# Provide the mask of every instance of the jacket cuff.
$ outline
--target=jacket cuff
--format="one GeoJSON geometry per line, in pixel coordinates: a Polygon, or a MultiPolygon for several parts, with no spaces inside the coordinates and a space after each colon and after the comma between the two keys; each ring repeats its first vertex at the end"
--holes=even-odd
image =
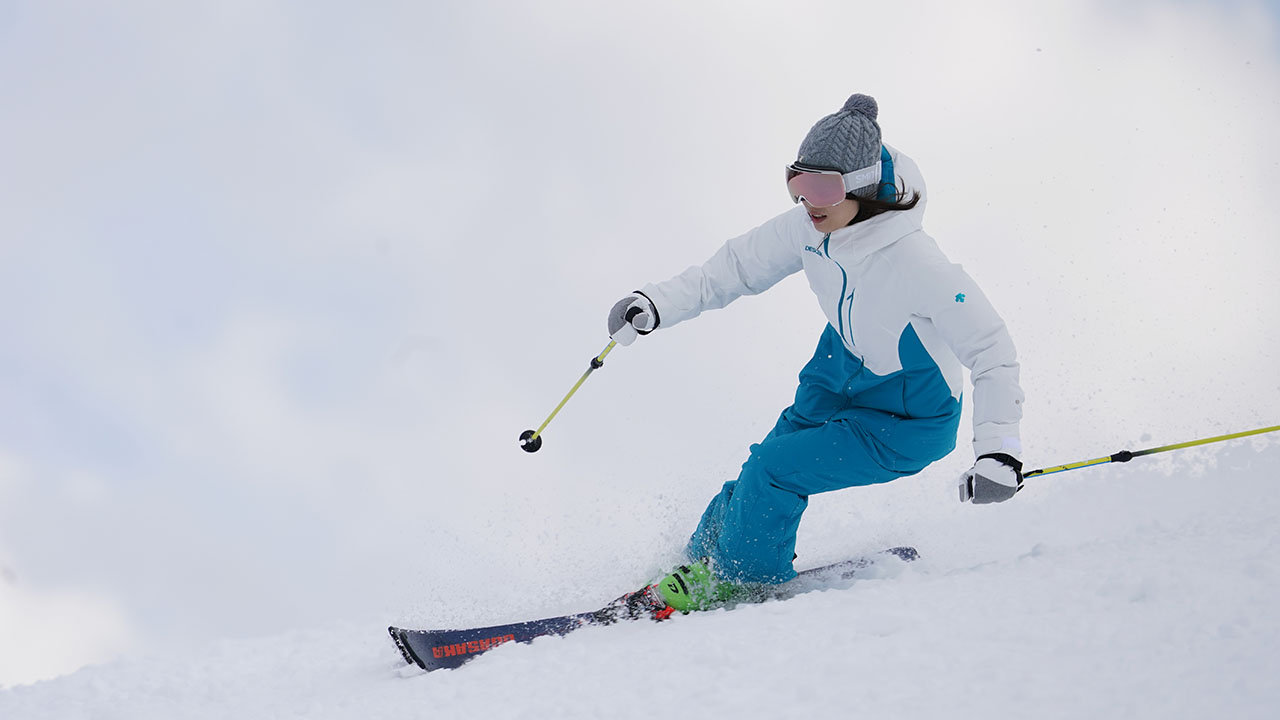
{"type": "Polygon", "coordinates": [[[659,328],[661,324],[661,314],[656,305],[651,297],[641,290],[636,290],[634,292],[647,300],[653,309],[654,317],[654,323],[652,327],[639,334],[647,334],[659,328]]]}
{"type": "Polygon", "coordinates": [[[980,439],[975,439],[973,446],[975,459],[985,455],[1002,454],[1010,456],[1020,461],[1022,456],[1022,447],[1019,437],[1015,435],[1008,435],[999,437],[980,439]]]}
{"type": "Polygon", "coordinates": [[[678,323],[685,318],[680,318],[680,313],[659,285],[650,282],[635,292],[647,298],[653,305],[659,321],[662,327],[669,327],[678,323]]]}

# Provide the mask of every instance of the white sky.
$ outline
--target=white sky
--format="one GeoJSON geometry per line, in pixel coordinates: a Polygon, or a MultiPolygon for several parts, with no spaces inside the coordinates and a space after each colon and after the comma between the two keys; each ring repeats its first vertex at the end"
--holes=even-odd
{"type": "MultiPolygon", "coordinates": [[[[1028,464],[1045,465],[1280,422],[1280,202],[1280,47],[1275,3],[1077,2],[1014,3],[654,2],[637,9],[592,2],[375,2],[362,5],[310,2],[0,2],[0,509],[0,685],[46,677],[127,649],[171,640],[260,633],[340,616],[400,613],[441,582],[506,572],[516,584],[579,562],[583,568],[677,547],[706,501],[785,406],[824,320],[800,279],[617,352],[554,422],[537,457],[518,451],[515,436],[542,420],[605,343],[604,314],[617,296],[704,260],[723,241],[789,207],[780,172],[812,123],[858,91],[878,98],[885,139],[917,159],[931,187],[927,230],[980,282],[1007,319],[1023,357],[1028,464]]],[[[963,437],[959,452],[922,474],[920,484],[944,494],[969,456],[963,437]]]]}

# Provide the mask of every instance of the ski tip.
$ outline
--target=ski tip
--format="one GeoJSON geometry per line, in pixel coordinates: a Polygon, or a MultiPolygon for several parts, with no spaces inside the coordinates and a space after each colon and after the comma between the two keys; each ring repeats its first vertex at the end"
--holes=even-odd
{"type": "Polygon", "coordinates": [[[394,626],[389,626],[388,631],[396,646],[407,664],[422,666],[414,656],[405,639],[405,630],[394,626]]]}

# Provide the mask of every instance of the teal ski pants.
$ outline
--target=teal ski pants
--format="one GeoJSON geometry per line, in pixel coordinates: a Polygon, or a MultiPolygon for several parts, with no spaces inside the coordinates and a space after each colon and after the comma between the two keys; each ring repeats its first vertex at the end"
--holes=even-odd
{"type": "Polygon", "coordinates": [[[838,334],[828,325],[814,355],[802,371],[794,403],[784,411],[773,429],[760,443],[753,445],[737,479],[725,483],[706,509],[686,551],[691,559],[710,558],[720,576],[736,582],[782,583],[796,576],[792,565],[799,522],[812,494],[886,482],[916,473],[955,449],[961,404],[951,396],[930,357],[926,363],[908,342],[915,339],[914,331],[903,343],[904,370],[887,376],[873,375],[845,348],[838,334]],[[938,415],[911,417],[901,414],[908,405],[921,406],[917,399],[903,400],[921,392],[937,395],[936,402],[922,403],[939,411],[938,415]],[[905,362],[914,357],[914,367],[905,362]]]}

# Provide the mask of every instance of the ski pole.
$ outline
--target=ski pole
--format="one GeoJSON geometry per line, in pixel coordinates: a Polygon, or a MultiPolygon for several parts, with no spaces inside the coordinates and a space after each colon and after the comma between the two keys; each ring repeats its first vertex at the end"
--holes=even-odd
{"type": "Polygon", "coordinates": [[[589,367],[560,403],[551,413],[537,430],[526,430],[519,436],[521,448],[527,452],[532,453],[538,451],[542,445],[542,433],[552,420],[592,373],[603,365],[604,359],[616,345],[616,341],[611,340],[601,353],[591,359],[589,367]]]}
{"type": "Polygon", "coordinates": [[[1047,468],[1034,470],[1024,473],[1024,478],[1035,476],[1052,474],[1075,469],[1116,462],[1127,462],[1134,458],[1169,451],[1261,434],[1280,430],[1280,425],[1236,433],[1136,451],[1124,450],[1106,457],[1099,458],[1047,468]]]}

